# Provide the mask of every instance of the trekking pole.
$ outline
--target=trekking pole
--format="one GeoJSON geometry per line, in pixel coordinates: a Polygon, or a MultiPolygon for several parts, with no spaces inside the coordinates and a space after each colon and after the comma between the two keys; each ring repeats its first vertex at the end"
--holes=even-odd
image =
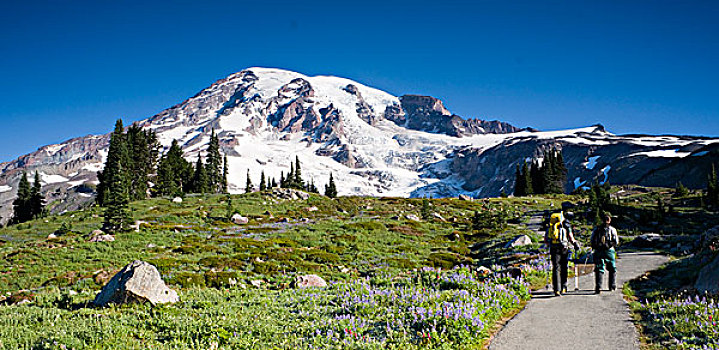
{"type": "Polygon", "coordinates": [[[579,290],[578,279],[578,275],[577,256],[577,251],[575,250],[573,254],[574,255],[573,259],[574,263],[574,270],[575,276],[574,280],[575,284],[575,291],[577,291],[579,290]]]}

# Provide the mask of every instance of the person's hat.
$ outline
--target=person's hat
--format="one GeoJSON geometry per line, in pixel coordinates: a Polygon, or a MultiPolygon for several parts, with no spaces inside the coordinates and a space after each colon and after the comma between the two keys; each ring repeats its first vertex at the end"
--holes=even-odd
{"type": "Polygon", "coordinates": [[[612,214],[609,212],[604,212],[604,215],[603,213],[602,218],[610,218],[610,219],[612,218],[612,214]]]}
{"type": "Polygon", "coordinates": [[[562,203],[561,206],[563,210],[569,209],[574,207],[576,206],[572,203],[568,201],[566,201],[562,203]]]}

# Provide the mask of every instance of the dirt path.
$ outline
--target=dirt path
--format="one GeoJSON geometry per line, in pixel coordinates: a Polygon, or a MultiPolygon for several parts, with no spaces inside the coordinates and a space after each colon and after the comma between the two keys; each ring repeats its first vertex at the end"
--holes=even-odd
{"type": "MultiPolygon", "coordinates": [[[[639,345],[636,330],[630,318],[628,307],[622,296],[621,290],[610,292],[606,291],[606,273],[603,292],[598,296],[593,294],[594,284],[594,274],[589,274],[579,278],[579,291],[572,291],[561,297],[555,297],[547,290],[536,292],[526,308],[506,325],[489,345],[489,350],[518,349],[573,349],[639,349],[639,345]]],[[[624,282],[639,276],[643,273],[657,268],[667,261],[666,256],[650,253],[620,253],[618,261],[618,274],[617,281],[620,289],[624,282]]],[[[569,288],[573,289],[575,281],[569,280],[569,288]]]]}

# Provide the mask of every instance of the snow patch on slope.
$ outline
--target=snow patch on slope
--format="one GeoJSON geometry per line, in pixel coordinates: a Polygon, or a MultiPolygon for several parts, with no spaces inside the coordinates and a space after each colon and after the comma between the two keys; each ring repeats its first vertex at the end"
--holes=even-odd
{"type": "Polygon", "coordinates": [[[0,187],[0,193],[5,192],[12,190],[12,187],[11,186],[3,185],[1,186],[0,187]]]}

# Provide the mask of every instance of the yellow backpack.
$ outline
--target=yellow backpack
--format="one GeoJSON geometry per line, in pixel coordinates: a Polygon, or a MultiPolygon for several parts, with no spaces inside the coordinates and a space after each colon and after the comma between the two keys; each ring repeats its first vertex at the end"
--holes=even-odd
{"type": "Polygon", "coordinates": [[[564,218],[562,212],[557,213],[553,213],[550,217],[548,230],[547,234],[549,239],[551,243],[556,244],[562,243],[567,239],[564,237],[562,225],[564,218]]]}

